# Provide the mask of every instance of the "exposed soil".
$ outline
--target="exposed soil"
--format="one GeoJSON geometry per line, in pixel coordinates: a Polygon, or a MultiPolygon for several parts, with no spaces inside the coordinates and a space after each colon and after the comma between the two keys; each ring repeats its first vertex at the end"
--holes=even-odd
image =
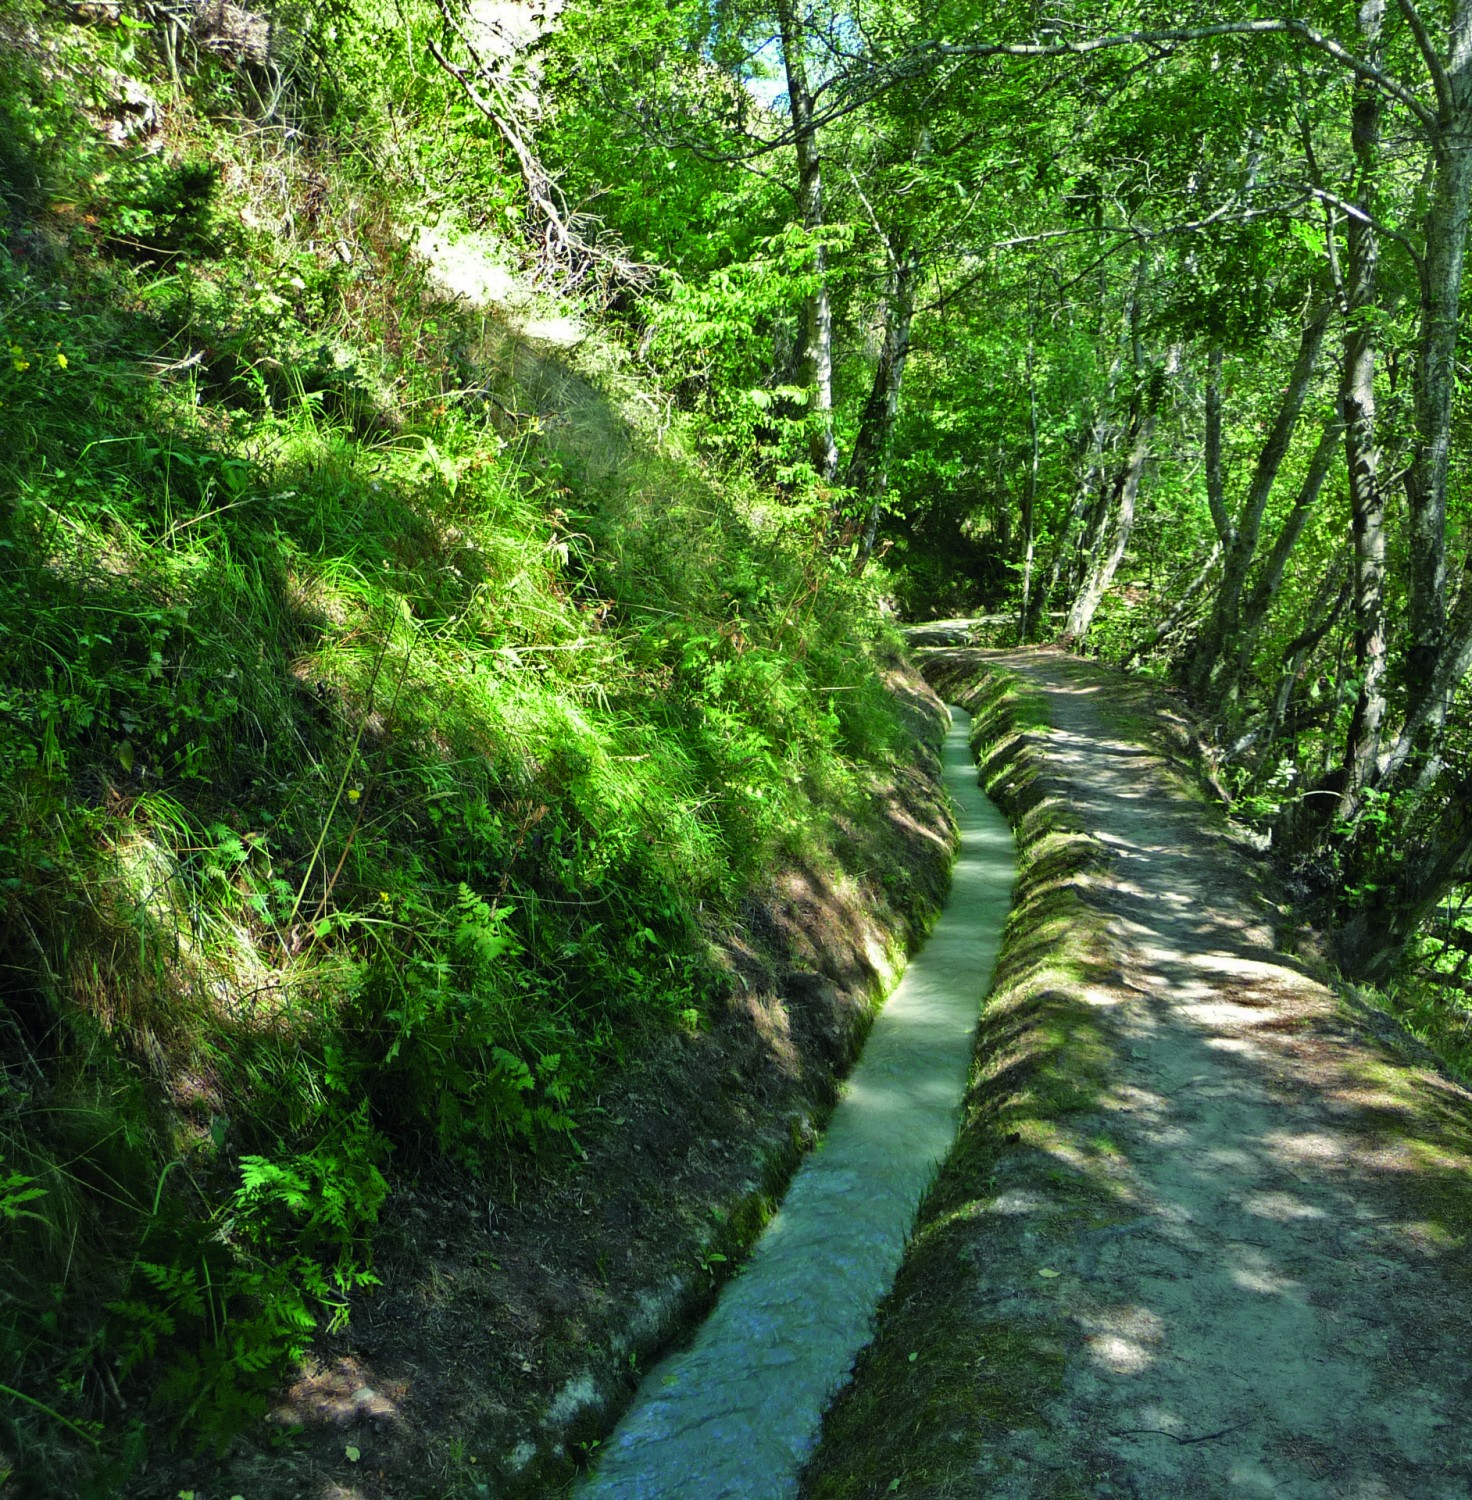
{"type": "Polygon", "coordinates": [[[586,1116],[579,1159],[521,1168],[514,1182],[494,1190],[447,1166],[395,1182],[380,1223],[376,1268],[384,1286],[355,1304],[349,1330],[329,1341],[282,1399],[265,1431],[242,1441],[221,1464],[201,1460],[155,1464],[129,1491],[145,1500],[172,1500],[183,1487],[205,1500],[240,1494],[251,1500],[397,1500],[559,1494],[631,1398],[641,1368],[702,1314],[755,1236],[836,1099],[898,954],[923,938],[945,895],[953,833],[937,752],[945,711],[913,670],[897,667],[891,681],[914,733],[913,760],[895,779],[874,784],[873,817],[863,826],[836,830],[831,869],[790,867],[748,903],[739,931],[725,941],[732,993],[701,1033],[670,1035],[632,1062],[586,1116]]]}
{"type": "Polygon", "coordinates": [[[958,701],[1000,671],[1020,675],[1028,693],[991,721],[983,769],[1023,832],[1026,871],[993,1008],[984,1022],[969,1124],[931,1202],[857,1383],[832,1413],[808,1493],[824,1496],[1182,1497],[1271,1496],[1320,1500],[1445,1500],[1472,1495],[1472,1096],[1409,1049],[1387,1045],[1385,1017],[1370,1024],[1305,964],[1280,951],[1264,868],[1160,754],[1158,704],[1116,675],[1048,650],[1008,654],[953,651],[935,657],[958,701]]]}

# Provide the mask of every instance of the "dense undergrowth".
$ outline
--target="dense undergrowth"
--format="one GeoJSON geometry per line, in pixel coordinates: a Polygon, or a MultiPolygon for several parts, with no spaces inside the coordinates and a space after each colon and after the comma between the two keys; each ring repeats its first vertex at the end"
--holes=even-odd
{"type": "Polygon", "coordinates": [[[501,191],[447,90],[385,41],[399,21],[343,7],[301,25],[300,50],[332,23],[335,66],[308,94],[203,50],[186,54],[151,10],[84,27],[36,5],[10,7],[1,85],[0,654],[0,1154],[6,1281],[0,1311],[0,1471],[23,1493],[110,1493],[156,1431],[218,1445],[263,1409],[271,1380],[372,1281],[372,1230],[389,1175],[441,1155],[497,1178],[576,1147],[580,1112],[620,1061],[669,1028],[695,1028],[724,983],[718,949],[744,894],[787,853],[823,861],[828,818],[856,806],[895,733],[860,599],[803,540],[758,519],[666,441],[640,437],[595,383],[578,387],[604,424],[593,432],[521,412],[514,376],[485,374],[510,335],[433,296],[404,243],[425,161],[462,157],[451,200],[501,191]],[[111,144],[103,127],[122,76],[145,79],[157,116],[131,143],[111,144]]]}

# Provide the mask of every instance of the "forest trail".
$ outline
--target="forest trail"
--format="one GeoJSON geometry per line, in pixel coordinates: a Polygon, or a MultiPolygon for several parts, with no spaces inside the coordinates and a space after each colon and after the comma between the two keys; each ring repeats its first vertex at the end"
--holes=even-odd
{"type": "Polygon", "coordinates": [[[1254,889],[1250,867],[1130,729],[1097,669],[1050,650],[984,654],[987,663],[1019,674],[1042,695],[1050,728],[1035,736],[1038,765],[1111,856],[1107,874],[1088,878],[1085,900],[1105,914],[1115,970],[1086,987],[1118,1057],[1094,1112],[1068,1120],[1057,1151],[1086,1167],[1110,1208],[1073,1213],[1015,1181],[990,1211],[1014,1216],[1020,1260],[1011,1287],[982,1288],[994,1315],[1051,1318],[1063,1325],[1063,1377],[1037,1430],[1016,1430],[989,1452],[986,1494],[1012,1496],[1321,1497],[1325,1500],[1450,1500],[1472,1494],[1472,1266],[1469,1251],[1469,1094],[1388,1050],[1326,988],[1275,948],[1271,908],[1254,889]]]}

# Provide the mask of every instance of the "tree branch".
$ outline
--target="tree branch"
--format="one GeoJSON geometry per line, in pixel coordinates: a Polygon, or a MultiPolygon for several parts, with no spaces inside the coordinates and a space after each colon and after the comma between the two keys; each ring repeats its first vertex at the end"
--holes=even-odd
{"type": "MultiPolygon", "coordinates": [[[[890,88],[920,76],[947,61],[961,63],[999,58],[1042,59],[1081,56],[1131,46],[1159,49],[1172,45],[1223,38],[1279,35],[1293,37],[1371,83],[1407,109],[1429,136],[1435,138],[1442,130],[1442,116],[1378,66],[1352,52],[1341,43],[1296,18],[1275,18],[1153,31],[1130,31],[1089,39],[1028,44],[923,42],[890,62],[855,79],[841,71],[811,88],[813,103],[832,96],[834,103],[814,111],[808,127],[817,130],[858,111],[890,88]]],[[[703,160],[731,164],[749,161],[792,145],[799,133],[790,127],[760,137],[742,129],[751,147],[729,153],[693,146],[674,137],[655,135],[661,144],[690,149],[703,160]]]]}
{"type": "MultiPolygon", "coordinates": [[[[1080,236],[1111,236],[1115,242],[1100,260],[1105,259],[1128,242],[1144,244],[1154,240],[1182,234],[1199,232],[1216,224],[1250,222],[1256,219],[1286,214],[1301,206],[1312,195],[1306,190],[1300,197],[1284,203],[1232,213],[1217,210],[1203,218],[1154,229],[1136,225],[1088,225],[1010,237],[968,252],[974,256],[998,250],[1080,236]]],[[[983,267],[917,310],[926,313],[939,311],[989,273],[991,267],[983,267]]]]}
{"type": "Polygon", "coordinates": [[[439,67],[458,82],[477,111],[489,121],[514,155],[533,216],[534,234],[544,272],[560,272],[575,282],[591,269],[601,268],[602,274],[632,287],[647,287],[652,279],[653,269],[581,236],[577,215],[569,213],[553,179],[530,144],[501,85],[463,28],[457,22],[446,0],[436,0],[439,11],[471,59],[470,68],[452,61],[434,37],[428,38],[428,49],[439,67]],[[477,85],[487,85],[497,96],[496,105],[486,98],[477,85]]]}
{"type": "Polygon", "coordinates": [[[1023,44],[934,42],[922,45],[910,55],[918,60],[928,55],[982,59],[994,57],[1041,58],[1088,55],[1098,51],[1127,46],[1152,46],[1183,43],[1235,36],[1285,35],[1293,37],[1343,65],[1406,107],[1429,133],[1436,133],[1442,121],[1416,95],[1373,63],[1351,52],[1341,43],[1294,17],[1222,22],[1201,26],[1152,31],[1133,31],[1075,41],[1023,44]]]}
{"type": "Polygon", "coordinates": [[[1444,125],[1452,119],[1453,103],[1451,83],[1440,57],[1435,48],[1423,19],[1413,0],[1398,0],[1399,7],[1409,26],[1426,65],[1436,94],[1441,121],[1444,125]]]}
{"type": "Polygon", "coordinates": [[[1423,268],[1423,256],[1408,236],[1391,228],[1358,206],[1324,188],[1314,185],[1306,185],[1305,194],[1367,225],[1379,234],[1400,244],[1411,257],[1419,275],[1423,268]]]}

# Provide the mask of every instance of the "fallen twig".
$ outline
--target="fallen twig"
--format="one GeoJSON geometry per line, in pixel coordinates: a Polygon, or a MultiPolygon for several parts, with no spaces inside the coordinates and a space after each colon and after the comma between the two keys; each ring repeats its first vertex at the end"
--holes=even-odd
{"type": "Polygon", "coordinates": [[[1138,1434],[1166,1436],[1181,1445],[1192,1445],[1217,1440],[1249,1425],[1252,1419],[1248,1418],[1214,1432],[1193,1436],[1182,1436],[1164,1429],[1150,1428],[1139,1428],[1110,1430],[1110,1435],[1119,1437],[1138,1434]]]}

